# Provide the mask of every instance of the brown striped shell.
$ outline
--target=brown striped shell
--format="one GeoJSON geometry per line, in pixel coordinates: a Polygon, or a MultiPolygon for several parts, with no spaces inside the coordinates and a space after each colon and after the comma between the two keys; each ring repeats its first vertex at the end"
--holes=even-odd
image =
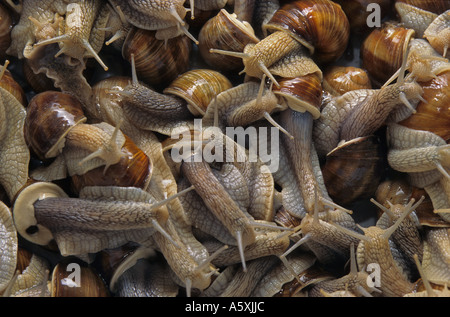
{"type": "Polygon", "coordinates": [[[224,91],[232,87],[232,85],[228,78],[219,72],[208,69],[195,69],[184,73],[175,79],[163,92],[166,94],[173,94],[186,100],[189,111],[193,114],[197,116],[205,114],[206,109],[215,96],[224,91]]]}
{"type": "Polygon", "coordinates": [[[128,34],[124,42],[122,49],[122,54],[125,59],[130,62],[132,53],[134,55],[135,65],[137,74],[140,80],[150,85],[163,85],[175,79],[180,74],[188,70],[189,66],[189,58],[192,47],[190,39],[185,36],[179,36],[166,41],[162,40],[157,40],[155,36],[155,31],[143,30],[144,29],[132,28],[128,34]]]}
{"type": "Polygon", "coordinates": [[[350,25],[347,17],[341,7],[337,4],[328,0],[303,0],[287,3],[277,10],[271,19],[264,27],[268,32],[272,32],[281,30],[289,32],[292,36],[309,49],[317,61],[321,63],[327,63],[337,60],[343,53],[347,47],[350,34],[350,25]]]}
{"type": "Polygon", "coordinates": [[[387,22],[380,27],[374,30],[367,36],[362,45],[360,52],[362,63],[361,67],[367,70],[374,85],[382,86],[401,66],[407,52],[408,44],[415,34],[414,30],[405,28],[396,24],[387,22]]]}
{"type": "Polygon", "coordinates": [[[242,68],[243,64],[241,59],[233,56],[219,54],[215,54],[208,52],[211,48],[237,52],[242,52],[247,44],[252,43],[256,43],[260,40],[255,36],[253,29],[250,24],[241,21],[237,19],[236,14],[231,14],[223,8],[219,13],[207,21],[202,27],[199,33],[198,39],[199,43],[198,47],[201,55],[205,62],[210,66],[220,70],[237,70],[242,68]]]}
{"type": "Polygon", "coordinates": [[[68,94],[55,91],[47,91],[35,95],[30,101],[27,107],[27,113],[24,128],[25,139],[29,147],[40,159],[45,160],[57,156],[60,150],[64,145],[64,138],[73,126],[86,121],[80,101],[76,98],[68,94]]]}
{"type": "Polygon", "coordinates": [[[285,100],[289,107],[294,110],[299,112],[303,112],[307,111],[312,114],[313,118],[317,119],[320,115],[320,107],[322,99],[322,91],[323,93],[320,77],[316,72],[305,76],[293,78],[282,78],[278,79],[280,86],[278,87],[275,86],[272,88],[275,95],[285,100]]]}

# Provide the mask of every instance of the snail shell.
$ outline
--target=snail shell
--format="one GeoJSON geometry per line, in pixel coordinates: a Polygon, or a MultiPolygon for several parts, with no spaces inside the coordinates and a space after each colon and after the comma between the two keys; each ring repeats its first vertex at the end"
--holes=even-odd
{"type": "Polygon", "coordinates": [[[97,167],[81,175],[75,174],[71,176],[71,181],[75,192],[78,193],[83,187],[90,186],[110,186],[133,187],[137,187],[142,188],[146,187],[151,177],[153,165],[152,162],[146,154],[139,148],[135,144],[130,138],[125,135],[125,142],[120,150],[123,154],[119,162],[110,166],[106,172],[104,172],[104,166],[97,167]]]}
{"type": "Polygon", "coordinates": [[[179,36],[165,41],[156,39],[154,31],[145,30],[136,28],[132,28],[125,39],[122,49],[122,55],[126,60],[131,61],[131,55],[134,54],[135,65],[137,74],[142,81],[150,85],[163,85],[174,80],[180,74],[187,71],[189,67],[189,57],[192,45],[189,39],[185,36],[179,36]]]}
{"type": "Polygon", "coordinates": [[[51,288],[51,297],[105,297],[109,296],[109,292],[104,282],[96,270],[91,267],[80,265],[79,285],[74,285],[67,282],[77,283],[71,279],[71,275],[74,270],[70,265],[74,263],[65,263],[66,261],[57,264],[52,273],[51,288]]]}
{"type": "Polygon", "coordinates": [[[306,111],[312,114],[313,118],[316,119],[320,116],[320,109],[322,98],[322,91],[321,77],[317,73],[313,73],[301,77],[291,78],[284,78],[278,79],[280,86],[271,88],[275,95],[281,98],[283,98],[290,108],[299,112],[304,112],[306,111]]]}
{"type": "Polygon", "coordinates": [[[219,70],[225,70],[230,71],[242,68],[243,64],[241,59],[233,56],[218,54],[214,54],[209,52],[211,48],[237,52],[242,52],[248,43],[256,43],[260,40],[255,36],[253,29],[249,23],[241,21],[237,18],[236,14],[231,14],[223,8],[217,15],[207,21],[200,30],[198,38],[199,42],[198,48],[201,55],[207,64],[219,70]]]}
{"type": "Polygon", "coordinates": [[[348,141],[338,146],[331,152],[327,154],[325,163],[322,168],[322,172],[327,189],[330,196],[335,202],[341,205],[346,205],[360,199],[364,199],[373,196],[379,184],[383,177],[384,162],[384,157],[382,149],[382,144],[379,138],[374,136],[364,136],[348,141]]]}
{"type": "Polygon", "coordinates": [[[424,92],[422,98],[426,101],[420,101],[416,109],[416,113],[398,123],[412,129],[430,131],[444,139],[448,144],[450,140],[450,107],[448,106],[450,103],[450,90],[449,86],[450,82],[450,71],[448,71],[439,75],[435,78],[427,82],[421,84],[424,92]]]}
{"type": "Polygon", "coordinates": [[[415,32],[414,30],[405,28],[394,24],[395,23],[385,23],[382,27],[374,30],[367,36],[362,45],[360,51],[362,63],[362,68],[367,70],[374,85],[381,86],[400,68],[407,52],[408,45],[415,32]]]}
{"type": "Polygon", "coordinates": [[[65,93],[54,91],[47,91],[35,95],[30,101],[27,108],[27,114],[24,128],[25,140],[30,148],[40,159],[45,160],[57,156],[64,145],[64,138],[74,126],[87,120],[83,113],[82,104],[74,97],[65,93]]]}
{"type": "Polygon", "coordinates": [[[27,102],[27,98],[24,90],[20,85],[14,78],[10,71],[6,70],[5,71],[1,77],[0,82],[0,87],[4,89],[10,93],[12,95],[24,106],[26,106],[27,102]]]}
{"type": "Polygon", "coordinates": [[[368,74],[364,69],[352,66],[336,66],[329,67],[324,73],[323,84],[323,89],[333,95],[342,95],[347,92],[352,90],[363,89],[371,89],[372,87],[368,74]]]}
{"type": "Polygon", "coordinates": [[[347,47],[350,34],[350,26],[347,17],[341,7],[337,4],[328,0],[311,1],[313,0],[304,0],[302,1],[295,1],[286,4],[276,11],[270,21],[262,28],[270,32],[277,31],[287,31],[302,44],[308,48],[318,62],[323,63],[327,63],[337,60],[343,53],[347,47]]]}
{"type": "Polygon", "coordinates": [[[175,79],[168,87],[164,89],[163,93],[170,94],[180,97],[186,100],[189,111],[196,116],[203,116],[205,113],[208,106],[215,96],[228,89],[232,88],[232,85],[228,78],[222,74],[216,71],[208,69],[195,69],[184,73],[175,79]]]}

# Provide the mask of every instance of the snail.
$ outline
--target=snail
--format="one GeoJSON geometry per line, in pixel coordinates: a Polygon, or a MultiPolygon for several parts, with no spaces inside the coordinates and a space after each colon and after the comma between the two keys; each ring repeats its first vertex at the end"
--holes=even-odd
{"type": "MultiPolygon", "coordinates": [[[[188,31],[186,23],[184,19],[188,10],[183,6],[185,1],[181,0],[162,1],[160,0],[130,1],[126,1],[108,0],[115,7],[119,7],[129,23],[141,29],[150,30],[156,30],[156,37],[161,40],[166,40],[183,34],[189,37],[195,42],[197,41],[188,31]]],[[[193,0],[191,0],[191,13],[194,9],[193,0]]]]}
{"type": "Polygon", "coordinates": [[[388,240],[399,226],[404,219],[412,211],[422,202],[423,198],[415,204],[414,198],[406,205],[401,216],[395,222],[395,223],[386,229],[379,228],[378,226],[372,226],[365,228],[361,228],[365,235],[359,234],[335,224],[334,225],[337,229],[360,240],[357,251],[358,266],[361,267],[370,263],[378,263],[380,266],[381,282],[380,289],[382,292],[383,296],[402,296],[413,291],[414,284],[407,279],[399,265],[394,258],[388,240]],[[390,281],[390,283],[383,283],[383,281],[390,281]]]}
{"type": "MultiPolygon", "coordinates": [[[[80,102],[75,98],[65,93],[53,91],[46,91],[34,96],[28,105],[25,129],[25,137],[29,146],[38,158],[47,161],[55,157],[57,162],[52,165],[57,169],[65,169],[72,178],[73,184],[78,192],[84,185],[104,185],[133,186],[145,188],[151,176],[152,164],[150,158],[137,147],[131,139],[121,133],[117,127],[113,128],[105,123],[99,124],[87,124],[80,102]]],[[[63,170],[57,175],[66,175],[63,170]]]]}
{"type": "Polygon", "coordinates": [[[321,281],[313,285],[308,293],[309,297],[318,297],[330,295],[336,295],[335,292],[345,291],[344,297],[349,297],[353,296],[358,297],[373,297],[370,293],[380,291],[374,287],[370,287],[367,283],[368,274],[364,271],[358,271],[354,244],[350,245],[350,272],[342,277],[330,280],[321,281]]]}
{"type": "Polygon", "coordinates": [[[219,274],[209,288],[203,292],[202,297],[249,297],[257,286],[259,282],[275,264],[277,258],[273,257],[268,259],[264,257],[257,259],[248,262],[247,271],[243,272],[242,267],[237,268],[236,266],[229,266],[219,274]]]}
{"type": "Polygon", "coordinates": [[[349,22],[341,6],[331,1],[325,0],[319,1],[293,1],[282,6],[274,14],[271,19],[263,28],[270,33],[279,30],[286,31],[308,49],[313,57],[318,63],[323,64],[335,61],[342,55],[346,48],[349,40],[350,28],[349,22]]]}
{"type": "Polygon", "coordinates": [[[242,67],[242,61],[238,58],[231,56],[210,53],[210,49],[218,49],[227,51],[242,52],[248,43],[256,43],[260,40],[255,36],[254,31],[250,24],[238,19],[236,13],[230,14],[226,9],[221,9],[218,14],[207,21],[200,30],[198,38],[199,44],[198,43],[199,52],[205,62],[211,67],[221,70],[228,71],[237,70],[242,67]]]}
{"type": "Polygon", "coordinates": [[[322,166],[322,173],[324,178],[324,182],[331,198],[337,203],[344,206],[359,199],[370,198],[375,192],[381,180],[383,180],[385,162],[384,157],[381,140],[373,135],[371,136],[359,137],[341,144],[327,154],[325,163],[322,166]]]}
{"type": "Polygon", "coordinates": [[[7,297],[48,297],[50,294],[48,282],[51,268],[48,260],[41,256],[31,252],[23,248],[19,248],[17,256],[17,268],[16,273],[5,290],[2,296],[7,297]]]}
{"type": "Polygon", "coordinates": [[[105,248],[113,248],[130,241],[137,242],[156,231],[160,232],[170,238],[163,227],[168,218],[168,213],[164,204],[168,201],[156,202],[151,195],[137,188],[127,187],[94,186],[82,188],[78,198],[69,197],[58,185],[46,182],[37,182],[28,186],[20,192],[14,204],[13,211],[14,219],[18,232],[26,239],[40,245],[48,245],[54,238],[62,255],[81,255],[93,252],[97,252],[105,248]],[[71,217],[72,221],[67,221],[64,217],[71,217]],[[122,219],[119,223],[116,219],[122,219]]]}
{"type": "Polygon", "coordinates": [[[415,35],[415,31],[396,24],[392,22],[385,22],[381,27],[373,30],[364,40],[361,46],[360,53],[362,62],[361,67],[367,71],[373,84],[379,87],[386,83],[391,76],[401,67],[402,63],[406,58],[407,51],[409,43],[415,35]]]}
{"type": "Polygon", "coordinates": [[[189,67],[189,56],[192,49],[192,44],[186,36],[179,36],[165,41],[156,39],[155,35],[155,31],[141,29],[134,27],[130,29],[124,40],[122,47],[122,54],[123,58],[131,62],[131,56],[134,56],[134,60],[136,72],[140,79],[150,85],[160,86],[172,81],[179,75],[187,71],[189,67]]]}
{"type": "MultiPolygon", "coordinates": [[[[65,14],[64,25],[65,34],[42,40],[34,44],[34,48],[54,43],[61,43],[61,49],[55,55],[55,57],[64,54],[69,57],[78,60],[88,57],[93,57],[107,72],[108,68],[97,54],[104,42],[98,40],[99,34],[92,35],[101,31],[104,37],[104,31],[98,30],[105,26],[108,17],[107,13],[109,9],[103,6],[101,2],[92,0],[85,0],[78,3],[71,3],[67,5],[65,14]],[[98,41],[94,43],[93,41],[98,41]]],[[[71,64],[70,60],[68,63],[71,64]]]]}
{"type": "Polygon", "coordinates": [[[448,43],[450,39],[450,30],[449,32],[450,24],[450,9],[449,9],[434,19],[427,28],[424,32],[424,36],[430,43],[433,48],[437,51],[444,57],[448,57],[448,51],[449,45],[448,43]]]}

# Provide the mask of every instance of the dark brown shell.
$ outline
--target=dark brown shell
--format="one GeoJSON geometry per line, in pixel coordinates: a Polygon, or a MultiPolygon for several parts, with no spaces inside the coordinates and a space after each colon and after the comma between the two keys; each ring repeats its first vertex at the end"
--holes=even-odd
{"type": "Polygon", "coordinates": [[[73,126],[82,122],[86,121],[80,101],[71,95],[56,91],[47,91],[35,95],[30,101],[27,107],[27,113],[24,126],[24,133],[27,144],[37,157],[42,160],[46,160],[59,154],[58,148],[63,145],[64,138],[73,126]]]}
{"type": "Polygon", "coordinates": [[[166,41],[156,39],[154,31],[145,30],[136,28],[132,28],[125,39],[122,49],[122,54],[125,59],[130,62],[132,53],[134,55],[135,65],[138,78],[149,85],[163,85],[168,83],[175,79],[178,75],[188,70],[189,66],[189,58],[192,47],[191,40],[186,36],[178,36],[166,41]]]}
{"type": "Polygon", "coordinates": [[[254,34],[253,30],[250,25],[238,20],[234,14],[230,14],[227,10],[222,9],[217,15],[207,21],[200,30],[198,38],[199,43],[198,47],[201,56],[208,65],[218,70],[228,71],[239,70],[243,68],[243,64],[242,59],[227,55],[210,53],[209,49],[217,49],[236,52],[243,52],[246,45],[250,43],[256,44],[259,40],[254,34]]]}
{"type": "Polygon", "coordinates": [[[443,138],[448,144],[450,140],[450,71],[448,71],[439,75],[435,78],[427,82],[421,84],[423,91],[422,97],[426,102],[422,101],[417,105],[415,114],[398,123],[412,129],[429,131],[443,138]]]}
{"type": "Polygon", "coordinates": [[[104,166],[97,167],[81,175],[74,174],[71,178],[74,190],[77,194],[84,186],[108,186],[135,187],[144,188],[148,183],[152,174],[153,165],[152,162],[147,155],[132,142],[132,140],[125,135],[125,142],[121,150],[123,154],[119,162],[108,167],[108,168],[104,174],[104,166]]]}
{"type": "Polygon", "coordinates": [[[428,11],[438,14],[440,14],[450,9],[450,2],[447,0],[397,0],[394,2],[402,2],[419,8],[428,11]]]}
{"type": "Polygon", "coordinates": [[[373,196],[376,191],[379,184],[383,179],[385,163],[382,144],[379,138],[375,136],[367,136],[354,139],[346,142],[337,147],[327,155],[325,164],[323,165],[322,170],[325,185],[331,198],[337,203],[343,205],[347,205],[359,199],[365,199],[373,196]]]}
{"type": "Polygon", "coordinates": [[[337,60],[346,50],[350,34],[350,25],[347,17],[341,7],[337,4],[328,0],[302,0],[288,3],[277,10],[271,19],[263,28],[269,32],[272,32],[281,30],[289,32],[292,36],[309,49],[315,59],[321,63],[327,63],[337,60]]]}
{"type": "Polygon", "coordinates": [[[303,112],[307,111],[311,113],[316,120],[320,115],[320,110],[322,99],[322,94],[323,92],[320,77],[316,72],[305,76],[294,78],[281,78],[277,79],[280,85],[279,87],[274,86],[272,89],[275,95],[281,98],[284,98],[290,108],[296,111],[303,112]]]}
{"type": "Polygon", "coordinates": [[[373,84],[377,86],[382,86],[401,66],[406,53],[408,45],[415,32],[414,30],[405,28],[393,23],[384,23],[381,27],[374,30],[367,36],[362,45],[360,51],[361,59],[362,63],[361,67],[368,71],[373,84]]]}

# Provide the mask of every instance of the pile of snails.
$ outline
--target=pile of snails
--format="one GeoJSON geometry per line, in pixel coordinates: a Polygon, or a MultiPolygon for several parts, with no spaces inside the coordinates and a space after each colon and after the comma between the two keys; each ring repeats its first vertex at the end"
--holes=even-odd
{"type": "Polygon", "coordinates": [[[0,3],[0,52],[3,64],[0,74],[0,294],[4,296],[99,297],[365,297],[450,296],[450,62],[450,2],[443,0],[371,0],[373,13],[364,0],[169,0],[120,1],[116,0],[5,0],[0,3]],[[255,155],[250,142],[228,135],[229,127],[255,137],[267,153],[278,153],[271,161],[260,152],[255,155]],[[375,13],[381,22],[373,27],[368,22],[375,13]]]}

